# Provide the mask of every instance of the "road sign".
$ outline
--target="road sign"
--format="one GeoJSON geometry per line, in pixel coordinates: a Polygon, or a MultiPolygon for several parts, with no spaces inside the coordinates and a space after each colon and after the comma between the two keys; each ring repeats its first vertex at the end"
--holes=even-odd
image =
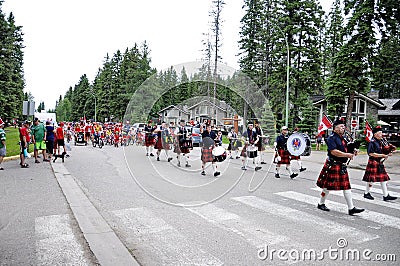
{"type": "Polygon", "coordinates": [[[34,115],[35,106],[35,102],[33,101],[23,101],[23,115],[25,115],[29,116],[34,115]]]}
{"type": "Polygon", "coordinates": [[[358,124],[356,120],[352,120],[351,122],[351,126],[354,128],[356,128],[358,124]]]}

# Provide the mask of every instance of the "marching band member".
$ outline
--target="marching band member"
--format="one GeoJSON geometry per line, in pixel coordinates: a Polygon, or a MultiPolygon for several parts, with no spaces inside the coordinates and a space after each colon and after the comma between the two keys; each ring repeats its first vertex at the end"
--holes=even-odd
{"type": "MultiPolygon", "coordinates": [[[[299,167],[299,171],[302,172],[306,170],[307,169],[302,167],[302,162],[300,156],[301,155],[297,156],[291,155],[290,157],[291,161],[296,161],[298,163],[299,167]]],[[[294,134],[298,133],[299,129],[297,127],[293,130],[292,134],[294,134]]]]}
{"type": "Polygon", "coordinates": [[[280,135],[276,138],[275,147],[277,151],[276,155],[280,157],[280,160],[277,162],[275,172],[275,176],[276,178],[280,178],[279,169],[282,164],[286,164],[286,170],[288,170],[291,179],[295,178],[299,174],[297,173],[293,173],[291,168],[290,161],[290,156],[291,156],[288,150],[287,149],[287,141],[289,136],[288,133],[288,127],[284,126],[281,129],[281,135],[280,135]]]}
{"type": "MultiPolygon", "coordinates": [[[[251,144],[251,146],[254,146],[258,144],[259,138],[256,132],[253,127],[253,123],[249,123],[246,132],[243,134],[247,136],[246,139],[246,143],[242,150],[241,155],[243,157],[242,162],[242,170],[247,170],[247,150],[251,144]]],[[[254,163],[255,161],[255,171],[257,171],[261,169],[263,167],[258,166],[258,158],[256,161],[254,157],[253,160],[254,163]]]]}
{"type": "Polygon", "coordinates": [[[229,141],[228,150],[230,153],[230,159],[233,159],[232,152],[235,151],[235,157],[236,159],[240,158],[239,154],[239,150],[236,144],[236,140],[237,142],[238,140],[239,142],[237,133],[235,132],[233,126],[227,136],[229,141]]]}
{"type": "Polygon", "coordinates": [[[262,153],[262,152],[264,149],[262,140],[263,132],[258,121],[256,121],[254,127],[254,129],[259,138],[259,141],[257,142],[257,146],[260,156],[261,165],[262,164],[266,164],[266,163],[263,158],[262,153]]]}
{"type": "Polygon", "coordinates": [[[155,145],[155,147],[157,150],[156,155],[157,153],[157,161],[161,161],[159,157],[162,149],[164,149],[168,161],[169,163],[172,159],[172,158],[168,156],[169,144],[166,143],[165,142],[163,146],[163,136],[169,136],[170,134],[169,128],[167,127],[165,122],[162,122],[160,128],[155,129],[154,132],[157,133],[157,141],[155,145]]]}
{"type": "Polygon", "coordinates": [[[342,190],[348,207],[348,212],[350,216],[364,211],[364,209],[354,207],[352,197],[349,176],[347,170],[347,164],[343,163],[343,159],[352,159],[356,155],[353,153],[348,153],[347,142],[343,137],[345,130],[344,120],[336,120],[333,124],[334,132],[327,138],[328,152],[328,157],[321,171],[317,181],[317,186],[322,188],[321,198],[319,203],[317,206],[319,210],[328,211],[330,210],[325,204],[326,197],[328,196],[330,190],[342,190]]]}
{"type": "Polygon", "coordinates": [[[201,174],[206,176],[205,170],[205,166],[207,162],[211,162],[214,173],[214,176],[217,177],[221,173],[217,171],[217,167],[214,160],[212,153],[212,151],[216,144],[218,139],[218,137],[215,133],[215,132],[211,130],[211,125],[207,125],[205,131],[203,125],[201,125],[200,129],[200,133],[202,134],[203,143],[207,137],[212,139],[213,140],[215,144],[208,147],[206,146],[208,145],[203,145],[202,149],[201,150],[202,170],[201,174]]]}
{"type": "Polygon", "coordinates": [[[154,156],[153,152],[153,148],[155,139],[153,135],[153,130],[154,132],[155,127],[152,126],[152,120],[149,120],[148,122],[148,126],[147,124],[144,129],[145,137],[146,155],[147,156],[154,156]]]}
{"type": "Polygon", "coordinates": [[[190,153],[189,147],[187,146],[188,136],[188,132],[185,126],[185,120],[180,120],[180,125],[176,127],[175,132],[174,131],[177,141],[175,148],[175,152],[177,153],[177,158],[178,162],[177,166],[179,167],[181,166],[180,161],[180,156],[182,152],[182,157],[184,158],[185,162],[185,167],[191,167],[191,166],[188,162],[188,156],[185,155],[190,153]]]}
{"type": "Polygon", "coordinates": [[[380,182],[382,190],[383,196],[383,201],[394,200],[398,198],[390,195],[389,195],[387,187],[387,181],[390,180],[382,161],[381,163],[382,158],[386,159],[393,154],[391,153],[387,154],[383,154],[382,149],[383,146],[381,141],[383,137],[382,136],[382,127],[377,127],[373,129],[373,139],[369,142],[367,151],[369,156],[368,164],[367,164],[365,173],[363,177],[363,181],[367,182],[364,197],[373,201],[374,197],[369,192],[374,182],[380,182]]]}

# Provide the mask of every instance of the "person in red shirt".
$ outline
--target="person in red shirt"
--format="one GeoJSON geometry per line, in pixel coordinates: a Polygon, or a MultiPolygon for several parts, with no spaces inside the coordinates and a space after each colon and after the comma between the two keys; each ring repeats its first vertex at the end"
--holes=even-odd
{"type": "Polygon", "coordinates": [[[28,168],[29,166],[26,162],[25,164],[25,159],[24,150],[27,149],[28,149],[28,144],[30,141],[30,137],[28,129],[29,127],[29,121],[25,121],[21,126],[19,130],[20,144],[20,162],[21,168],[28,168]]]}
{"type": "Polygon", "coordinates": [[[65,123],[61,122],[59,127],[56,130],[56,134],[58,150],[58,154],[60,154],[60,147],[63,147],[63,152],[66,153],[66,150],[64,138],[64,124],[65,123]]]}

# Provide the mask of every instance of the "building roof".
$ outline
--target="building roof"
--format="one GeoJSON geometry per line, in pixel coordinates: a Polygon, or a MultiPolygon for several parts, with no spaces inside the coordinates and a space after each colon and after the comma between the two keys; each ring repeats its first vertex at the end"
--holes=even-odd
{"type": "Polygon", "coordinates": [[[184,110],[183,109],[179,107],[174,105],[171,105],[167,107],[160,110],[159,113],[162,113],[167,110],[176,109],[186,114],[189,114],[189,112],[184,110]]]}
{"type": "Polygon", "coordinates": [[[221,107],[217,104],[214,105],[214,103],[208,100],[203,100],[199,102],[200,103],[195,104],[192,106],[188,107],[188,110],[191,110],[198,106],[204,104],[205,102],[207,106],[208,105],[214,106],[221,110],[222,111],[226,111],[226,109],[221,107]]]}
{"type": "MultiPolygon", "coordinates": [[[[355,95],[361,98],[366,101],[371,103],[376,106],[380,108],[384,108],[385,106],[385,104],[379,100],[380,101],[375,100],[372,98],[366,95],[361,93],[355,92],[355,95]]],[[[316,95],[312,96],[313,105],[321,104],[322,103],[326,101],[325,96],[323,95],[316,95]]]]}
{"type": "Polygon", "coordinates": [[[379,110],[378,111],[378,115],[381,116],[400,116],[400,99],[380,99],[381,102],[385,105],[385,109],[379,110]]]}

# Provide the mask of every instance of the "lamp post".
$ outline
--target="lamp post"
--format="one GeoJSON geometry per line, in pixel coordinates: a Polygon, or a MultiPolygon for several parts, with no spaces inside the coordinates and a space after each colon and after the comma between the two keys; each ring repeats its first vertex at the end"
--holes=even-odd
{"type": "Polygon", "coordinates": [[[285,113],[285,126],[288,126],[289,114],[289,89],[290,91],[289,84],[290,66],[290,53],[288,41],[284,33],[280,27],[276,25],[272,24],[271,24],[274,28],[279,30],[282,34],[285,40],[287,51],[287,60],[286,79],[286,94],[285,113]]]}

